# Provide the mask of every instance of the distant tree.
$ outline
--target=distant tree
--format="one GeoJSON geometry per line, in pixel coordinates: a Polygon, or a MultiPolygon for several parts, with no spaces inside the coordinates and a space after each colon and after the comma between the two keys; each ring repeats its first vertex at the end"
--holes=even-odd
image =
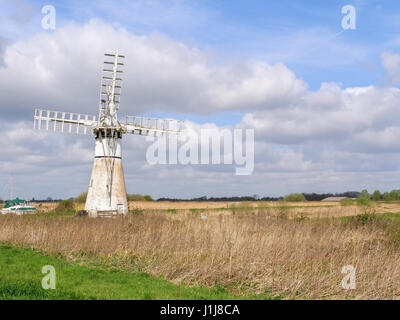
{"type": "Polygon", "coordinates": [[[46,201],[50,201],[49,202],[53,200],[51,197],[47,197],[46,200],[46,201]]]}
{"type": "Polygon", "coordinates": [[[149,201],[153,201],[152,197],[150,195],[146,195],[142,198],[144,198],[144,200],[149,201]]]}
{"type": "Polygon", "coordinates": [[[370,199],[370,195],[367,189],[365,189],[361,191],[359,198],[370,199]]]}
{"type": "Polygon", "coordinates": [[[358,198],[360,196],[360,192],[354,191],[347,191],[349,192],[345,192],[339,196],[344,196],[350,198],[358,198]]]}
{"type": "Polygon", "coordinates": [[[384,192],[383,196],[383,200],[386,201],[391,201],[391,197],[389,192],[384,192]]]}
{"type": "Polygon", "coordinates": [[[75,202],[79,203],[83,203],[86,202],[87,195],[87,191],[85,192],[83,192],[80,194],[75,198],[75,202]]]}
{"type": "Polygon", "coordinates": [[[350,191],[346,191],[348,192],[338,193],[334,193],[336,194],[330,193],[320,193],[322,194],[314,193],[303,193],[304,196],[307,201],[320,201],[326,198],[331,197],[341,197],[354,198],[358,198],[360,194],[360,192],[350,191]]]}
{"type": "Polygon", "coordinates": [[[374,201],[378,201],[381,200],[381,192],[379,190],[375,190],[373,193],[372,198],[374,201]]]}
{"type": "Polygon", "coordinates": [[[316,194],[318,193],[303,193],[304,196],[307,201],[319,201],[329,197],[331,197],[335,195],[331,193],[316,194]]]}
{"type": "Polygon", "coordinates": [[[3,204],[4,202],[4,201],[0,196],[0,204],[3,204]]]}
{"type": "Polygon", "coordinates": [[[395,190],[397,189],[390,191],[390,195],[391,201],[396,200],[400,200],[400,190],[395,190]]]}
{"type": "Polygon", "coordinates": [[[128,194],[127,196],[127,200],[130,201],[143,201],[145,200],[143,196],[139,194],[128,194]]]}
{"type": "Polygon", "coordinates": [[[198,198],[193,198],[192,201],[207,201],[207,199],[208,201],[207,196],[203,196],[198,198]]]}
{"type": "Polygon", "coordinates": [[[301,193],[293,193],[289,194],[284,197],[284,201],[290,201],[294,202],[301,201],[306,201],[305,196],[301,193]]]}

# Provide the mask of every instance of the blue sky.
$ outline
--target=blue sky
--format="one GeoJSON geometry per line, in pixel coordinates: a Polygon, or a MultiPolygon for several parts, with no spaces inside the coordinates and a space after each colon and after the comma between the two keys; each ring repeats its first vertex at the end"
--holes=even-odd
{"type": "MultiPolygon", "coordinates": [[[[278,195],[296,191],[319,192],[335,192],[367,188],[398,189],[396,174],[400,173],[397,134],[400,129],[400,115],[396,107],[400,104],[400,4],[396,1],[287,1],[127,1],[54,1],[0,0],[0,72],[2,92],[0,106],[3,110],[0,129],[10,136],[7,147],[15,151],[13,155],[1,158],[0,179],[7,182],[12,171],[20,171],[38,181],[35,192],[20,186],[23,197],[40,197],[50,194],[43,181],[50,182],[57,171],[45,175],[46,168],[53,167],[56,153],[64,154],[72,142],[77,152],[85,154],[84,159],[64,161],[56,169],[64,182],[54,187],[52,197],[65,197],[85,189],[91,165],[91,140],[47,137],[41,142],[31,140],[19,127],[31,128],[32,108],[36,106],[93,114],[97,112],[98,84],[102,48],[106,45],[127,47],[130,59],[123,91],[121,114],[169,117],[218,126],[241,126],[254,128],[256,139],[256,176],[243,178],[226,176],[216,168],[194,168],[188,175],[199,175],[194,189],[163,187],[153,196],[239,195],[244,182],[249,194],[278,195]],[[56,10],[57,27],[55,31],[43,30],[41,26],[43,5],[53,5],[56,10]],[[353,5],[356,10],[356,30],[342,30],[343,5],[353,5]],[[73,190],[65,190],[64,181],[77,181],[73,190]],[[215,178],[215,187],[209,188],[210,175],[215,178]],[[23,152],[32,153],[32,158],[24,159],[23,152]],[[83,68],[79,75],[74,66],[83,68]],[[49,155],[41,164],[43,154],[49,155]]],[[[127,192],[152,193],[154,188],[141,155],[127,156],[127,192]],[[141,189],[137,191],[137,181],[141,181],[141,189]]],[[[165,179],[159,185],[168,185],[169,179],[179,180],[179,172],[162,167],[151,169],[165,179]]],[[[135,138],[143,153],[146,145],[135,138]]],[[[135,148],[128,140],[127,148],[135,148]]]]}

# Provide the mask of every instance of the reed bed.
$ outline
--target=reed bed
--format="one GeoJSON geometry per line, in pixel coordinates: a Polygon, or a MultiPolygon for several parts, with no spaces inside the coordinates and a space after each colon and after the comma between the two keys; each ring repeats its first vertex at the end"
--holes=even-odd
{"type": "MultiPolygon", "coordinates": [[[[398,241],[394,241],[388,230],[394,230],[388,219],[346,219],[330,218],[326,213],[322,219],[311,219],[299,212],[290,219],[284,209],[276,209],[252,211],[240,210],[226,214],[212,210],[199,213],[171,213],[152,211],[109,219],[99,219],[68,217],[22,216],[0,216],[0,241],[37,248],[49,253],[60,253],[69,259],[85,262],[98,261],[107,266],[143,271],[156,276],[161,276],[176,283],[184,283],[188,285],[221,286],[234,293],[241,294],[270,292],[272,296],[278,295],[287,299],[398,299],[400,295],[400,250],[398,241]],[[356,290],[345,290],[340,283],[344,276],[341,272],[344,265],[353,265],[356,269],[356,290]]],[[[334,208],[325,208],[333,214],[334,208]]]]}

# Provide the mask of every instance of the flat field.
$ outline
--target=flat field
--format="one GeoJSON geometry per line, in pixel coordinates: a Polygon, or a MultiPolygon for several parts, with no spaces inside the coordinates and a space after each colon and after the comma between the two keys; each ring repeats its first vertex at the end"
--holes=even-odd
{"type": "MultiPolygon", "coordinates": [[[[279,202],[136,202],[130,204],[131,211],[127,216],[108,219],[77,218],[71,213],[55,213],[50,210],[46,213],[28,216],[0,215],[0,241],[18,250],[35,249],[35,254],[42,263],[53,264],[55,257],[74,268],[79,267],[108,272],[115,271],[138,280],[144,273],[152,279],[172,286],[170,291],[162,293],[152,290],[135,292],[127,290],[126,295],[113,295],[106,292],[123,292],[94,279],[76,292],[66,285],[65,293],[81,298],[111,298],[154,299],[180,297],[175,288],[180,288],[186,293],[181,296],[204,299],[241,297],[247,299],[399,299],[400,293],[400,204],[393,202],[380,202],[365,206],[349,205],[343,206],[338,203],[314,202],[291,203],[279,202]],[[341,268],[351,265],[355,271],[355,289],[347,289],[342,286],[344,275],[341,268]]],[[[10,297],[10,292],[20,292],[12,284],[29,278],[30,269],[27,264],[26,270],[0,285],[4,297],[10,297]],[[8,288],[5,292],[1,287],[8,288]]],[[[120,286],[124,282],[114,278],[111,282],[120,286]]],[[[0,257],[5,251],[0,247],[0,257]]]]}

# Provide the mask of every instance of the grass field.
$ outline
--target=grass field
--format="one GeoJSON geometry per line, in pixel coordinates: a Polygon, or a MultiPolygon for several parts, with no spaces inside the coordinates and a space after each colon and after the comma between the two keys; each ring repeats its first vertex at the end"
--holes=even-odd
{"type": "Polygon", "coordinates": [[[111,219],[76,218],[70,213],[59,214],[49,213],[27,216],[0,216],[0,241],[14,245],[0,249],[1,265],[10,265],[11,256],[20,256],[22,261],[36,263],[36,267],[19,268],[11,265],[8,270],[21,270],[13,275],[6,276],[0,286],[4,297],[28,297],[32,282],[41,280],[40,268],[49,260],[68,267],[60,269],[60,284],[56,293],[41,293],[37,298],[52,298],[56,294],[60,298],[169,299],[191,298],[196,299],[232,298],[257,299],[279,298],[292,299],[400,299],[400,214],[395,212],[399,203],[377,203],[370,206],[343,206],[318,202],[286,204],[251,203],[231,204],[227,208],[221,207],[206,208],[177,207],[135,209],[128,216],[111,219]],[[356,290],[346,290],[340,285],[344,275],[341,271],[346,264],[356,267],[356,290]],[[13,246],[39,249],[44,253],[18,248],[13,246]],[[17,254],[7,254],[8,250],[17,250],[17,254]],[[27,286],[27,292],[17,288],[27,286]],[[33,276],[30,270],[39,270],[33,276]]]}
{"type": "Polygon", "coordinates": [[[151,276],[142,272],[130,272],[113,268],[105,268],[98,265],[89,266],[67,261],[60,256],[46,255],[39,251],[26,248],[20,248],[5,244],[0,244],[0,299],[147,299],[200,299],[204,300],[211,299],[268,299],[269,295],[240,297],[230,294],[220,287],[210,289],[198,287],[189,288],[181,285],[175,285],[165,280],[151,276]],[[56,290],[46,290],[42,288],[41,282],[44,275],[41,271],[44,265],[53,265],[56,271],[56,290]]]}

